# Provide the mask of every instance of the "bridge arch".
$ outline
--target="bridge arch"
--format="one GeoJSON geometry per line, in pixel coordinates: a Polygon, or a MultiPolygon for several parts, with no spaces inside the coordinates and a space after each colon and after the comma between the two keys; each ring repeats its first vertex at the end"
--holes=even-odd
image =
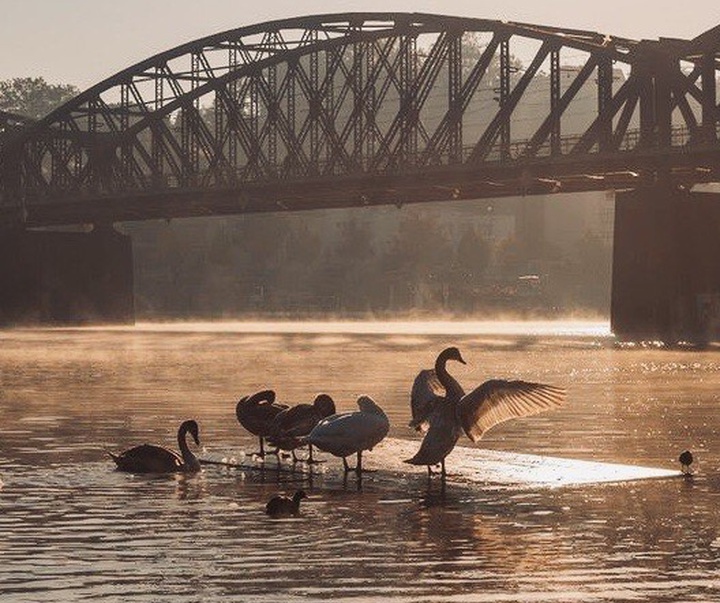
{"type": "Polygon", "coordinates": [[[718,33],[691,44],[639,42],[586,31],[438,15],[395,13],[348,13],[286,19],[248,26],[201,38],[143,60],[91,88],[7,140],[2,155],[2,183],[2,206],[21,206],[24,220],[38,207],[57,215],[46,220],[66,221],[79,202],[90,215],[108,220],[218,212],[259,211],[304,204],[308,199],[291,190],[303,187],[316,197],[337,196],[338,184],[351,192],[341,194],[340,204],[382,203],[414,198],[490,196],[593,188],[601,178],[609,188],[636,178],[624,155],[632,151],[646,162],[656,149],[685,149],[690,142],[715,143],[719,119],[714,84],[718,33]],[[594,110],[574,132],[565,125],[579,96],[590,88],[595,95],[594,110]],[[530,127],[519,127],[522,103],[532,103],[539,93],[543,98],[530,127]],[[511,57],[512,42],[532,47],[527,65],[519,72],[511,57]],[[470,62],[463,62],[464,41],[471,36],[482,37],[470,62]],[[413,189],[411,184],[432,171],[435,184],[413,189]],[[623,64],[627,80],[615,83],[613,68],[623,64]],[[568,54],[579,62],[569,71],[561,60],[568,54]],[[201,203],[182,202],[201,193],[201,203]]]}

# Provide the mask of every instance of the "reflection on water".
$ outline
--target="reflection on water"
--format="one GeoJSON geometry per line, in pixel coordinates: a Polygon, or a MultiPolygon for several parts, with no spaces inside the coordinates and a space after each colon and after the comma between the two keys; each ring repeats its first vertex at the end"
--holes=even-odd
{"type": "Polygon", "coordinates": [[[77,601],[85,598],[122,601],[299,601],[335,599],[413,601],[703,601],[720,599],[720,472],[720,407],[717,388],[720,354],[714,351],[614,348],[603,324],[491,328],[453,323],[448,327],[345,326],[307,328],[258,325],[144,325],[136,329],[28,330],[0,332],[0,533],[0,593],[3,601],[77,601]],[[369,474],[360,493],[336,477],[337,458],[309,485],[291,474],[208,467],[198,476],[142,477],[115,472],[103,449],[117,450],[147,441],[175,447],[176,426],[188,416],[198,419],[205,456],[242,459],[241,451],[257,444],[234,420],[234,403],[241,394],[271,385],[285,402],[309,401],[319,390],[333,394],[341,411],[353,408],[357,394],[368,393],[389,412],[392,437],[413,438],[407,429],[409,387],[417,370],[432,363],[435,353],[447,344],[459,344],[469,365],[452,368],[465,387],[490,377],[526,378],[568,386],[570,403],[561,411],[497,427],[481,442],[485,448],[675,468],[678,453],[686,447],[695,451],[697,474],[694,478],[579,487],[506,489],[451,481],[444,497],[421,471],[388,478],[369,474]],[[264,503],[278,491],[292,493],[301,482],[310,495],[299,518],[270,521],[264,514],[264,503]]]}

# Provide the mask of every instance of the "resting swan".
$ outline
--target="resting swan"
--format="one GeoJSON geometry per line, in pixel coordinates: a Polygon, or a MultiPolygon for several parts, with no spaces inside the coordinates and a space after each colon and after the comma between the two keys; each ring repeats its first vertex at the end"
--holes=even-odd
{"type": "Polygon", "coordinates": [[[357,401],[359,411],[335,414],[322,420],[302,441],[314,445],[321,450],[342,458],[345,474],[353,470],[348,465],[346,457],[352,454],[357,454],[357,462],[354,470],[359,477],[362,471],[362,450],[370,450],[385,438],[389,430],[389,421],[383,410],[368,396],[360,396],[357,401]]]}
{"type": "Polygon", "coordinates": [[[429,427],[418,452],[405,462],[416,465],[429,465],[442,464],[442,479],[446,477],[444,460],[454,447],[463,431],[471,441],[476,442],[490,429],[496,425],[514,418],[530,416],[559,407],[565,402],[566,393],[564,389],[550,385],[523,381],[489,380],[458,399],[450,397],[435,405],[427,420],[429,427]]]}
{"type": "MultiPolygon", "coordinates": [[[[270,425],[266,441],[280,449],[292,452],[293,461],[298,461],[294,450],[304,445],[302,438],[308,435],[321,420],[337,413],[333,399],[328,394],[318,394],[312,404],[301,404],[285,409],[277,414],[270,425]]],[[[314,464],[312,444],[308,444],[309,450],[308,462],[314,464]]]]}
{"type": "Polygon", "coordinates": [[[107,452],[115,462],[118,470],[135,473],[170,473],[181,472],[192,473],[200,471],[201,467],[198,460],[188,447],[185,435],[189,432],[198,446],[199,444],[199,434],[198,425],[195,420],[187,420],[182,423],[178,430],[178,442],[180,454],[167,448],[149,444],[144,444],[130,449],[118,454],[107,452]]]}
{"type": "Polygon", "coordinates": [[[254,453],[261,458],[265,456],[264,439],[269,433],[272,422],[279,413],[288,408],[287,405],[275,403],[275,392],[271,390],[263,390],[251,395],[243,397],[236,405],[236,416],[239,423],[248,431],[259,438],[259,453],[254,453]]]}

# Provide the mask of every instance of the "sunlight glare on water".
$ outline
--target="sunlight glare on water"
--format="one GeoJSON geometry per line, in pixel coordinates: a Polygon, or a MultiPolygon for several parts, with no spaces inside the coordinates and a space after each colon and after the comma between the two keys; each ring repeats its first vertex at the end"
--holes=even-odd
{"type": "Polygon", "coordinates": [[[0,331],[0,533],[0,600],[16,602],[69,601],[339,601],[452,602],[479,601],[708,601],[720,599],[720,473],[720,395],[717,388],[720,360],[717,350],[616,347],[604,322],[465,323],[451,321],[379,323],[170,323],[111,329],[25,329],[0,331]],[[448,456],[448,487],[444,495],[423,469],[406,466],[383,444],[367,455],[369,465],[386,469],[366,475],[359,492],[352,476],[344,485],[339,460],[329,456],[310,484],[303,472],[244,469],[207,465],[197,476],[137,476],[116,472],[105,450],[120,450],[148,441],[175,448],[178,423],[191,416],[200,423],[201,456],[250,464],[258,442],[235,421],[234,406],[240,396],[271,386],[285,403],[309,402],[320,390],[332,394],[340,411],[353,410],[358,394],[369,394],[386,410],[391,422],[390,437],[408,441],[402,449],[419,445],[419,436],[408,429],[410,387],[417,370],[431,367],[436,354],[447,345],[459,345],[467,364],[448,366],[467,390],[489,378],[527,379],[567,387],[568,405],[552,413],[503,424],[490,431],[475,448],[678,470],[677,454],[687,447],[695,452],[695,477],[553,487],[538,482],[517,487],[468,478],[460,450],[448,456]],[[269,520],[264,505],[277,492],[291,493],[300,486],[309,493],[297,519],[269,520]]]}
{"type": "MultiPolygon", "coordinates": [[[[248,321],[238,322],[190,322],[140,323],[131,329],[136,331],[161,332],[175,331],[241,333],[309,333],[314,334],[325,333],[395,335],[403,334],[432,335],[498,335],[527,336],[574,336],[611,337],[610,327],[608,321],[552,321],[548,320],[526,321],[454,321],[446,320],[424,321],[413,320],[399,321],[289,321],[259,322],[248,321]]],[[[127,327],[115,327],[119,330],[123,330],[127,327]]]]}

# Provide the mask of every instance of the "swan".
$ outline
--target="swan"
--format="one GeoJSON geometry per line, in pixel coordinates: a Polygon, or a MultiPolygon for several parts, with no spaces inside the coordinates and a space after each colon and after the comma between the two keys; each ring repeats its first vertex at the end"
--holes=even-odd
{"type": "Polygon", "coordinates": [[[405,462],[410,464],[431,466],[441,463],[441,475],[444,482],[446,475],[444,459],[453,449],[462,432],[473,442],[479,441],[487,430],[501,423],[516,418],[530,416],[556,408],[564,404],[567,390],[551,385],[517,380],[513,381],[494,379],[485,382],[470,392],[459,398],[447,397],[443,400],[436,402],[427,418],[428,429],[417,453],[405,462]]]}
{"type": "MultiPolygon", "coordinates": [[[[427,438],[427,446],[432,445],[437,451],[430,456],[440,458],[441,474],[445,474],[444,458],[454,447],[461,432],[455,421],[455,408],[454,403],[464,396],[464,389],[448,372],[446,366],[448,359],[466,364],[458,348],[453,346],[444,349],[437,356],[434,369],[420,371],[414,381],[411,393],[411,409],[412,417],[409,426],[423,433],[433,430],[427,438]]],[[[428,476],[432,474],[431,466],[439,463],[428,463],[428,476]]],[[[424,451],[418,458],[423,458],[428,455],[424,451]]]]}
{"type": "Polygon", "coordinates": [[[282,517],[299,514],[299,507],[301,499],[307,498],[307,494],[302,490],[297,490],[291,499],[285,496],[277,495],[270,499],[266,505],[266,513],[272,517],[282,517]]]}
{"type": "Polygon", "coordinates": [[[265,456],[264,445],[264,437],[268,435],[270,426],[276,415],[289,407],[283,404],[275,403],[275,392],[272,390],[262,390],[251,395],[243,397],[236,405],[236,416],[241,426],[251,433],[259,438],[259,445],[260,449],[258,453],[253,453],[262,458],[265,456]]]}
{"type": "Polygon", "coordinates": [[[448,347],[441,351],[437,356],[434,369],[421,370],[415,378],[411,392],[411,409],[412,417],[409,426],[421,432],[428,431],[428,418],[440,403],[444,402],[446,398],[453,399],[460,399],[465,393],[461,385],[447,371],[446,364],[449,359],[466,364],[457,347],[448,347]]]}
{"type": "MultiPolygon", "coordinates": [[[[270,425],[267,438],[267,442],[280,449],[292,452],[293,462],[298,460],[295,454],[295,449],[303,445],[301,438],[308,435],[321,420],[337,413],[333,399],[328,395],[323,393],[317,395],[312,404],[300,404],[286,409],[277,414],[270,425]]],[[[314,463],[313,456],[312,444],[309,444],[309,452],[308,463],[314,463]]]]}
{"type": "Polygon", "coordinates": [[[117,454],[107,451],[116,464],[118,470],[135,473],[172,473],[179,472],[194,473],[200,471],[200,464],[198,460],[188,447],[186,439],[187,432],[191,434],[196,444],[199,445],[199,431],[197,422],[193,420],[186,420],[180,425],[177,436],[180,454],[170,449],[155,445],[147,444],[140,445],[117,454]]]}
{"type": "Polygon", "coordinates": [[[359,411],[331,415],[319,422],[302,441],[314,445],[321,450],[342,458],[345,474],[353,470],[348,465],[346,457],[353,454],[357,454],[357,462],[354,470],[359,477],[362,471],[362,451],[371,449],[385,438],[389,430],[389,421],[383,410],[368,396],[360,396],[357,401],[359,411]]]}

